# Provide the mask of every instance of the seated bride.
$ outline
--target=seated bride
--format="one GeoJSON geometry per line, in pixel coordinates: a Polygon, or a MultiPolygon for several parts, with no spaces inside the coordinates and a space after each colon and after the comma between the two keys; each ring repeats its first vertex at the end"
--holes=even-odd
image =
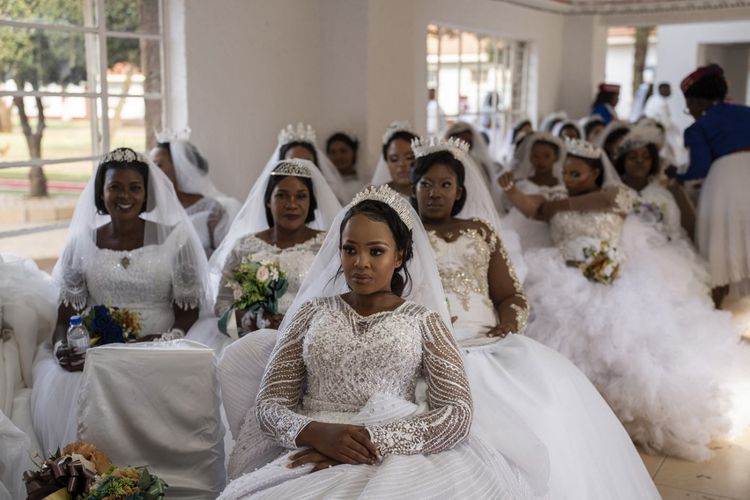
{"type": "Polygon", "coordinates": [[[307,279],[281,325],[281,335],[266,369],[254,409],[247,414],[230,461],[230,475],[235,477],[219,498],[223,499],[258,498],[376,497],[381,498],[535,498],[525,476],[507,462],[504,457],[470,433],[473,404],[461,357],[449,328],[450,321],[429,240],[413,209],[394,191],[385,186],[364,190],[334,221],[307,279]],[[269,442],[290,451],[255,471],[257,451],[269,442]],[[426,384],[426,395],[419,397],[418,381],[426,384]]]}
{"type": "MultiPolygon", "coordinates": [[[[145,157],[128,148],[117,148],[103,157],[94,175],[82,193],[75,211],[64,250],[53,271],[53,278],[59,289],[59,305],[57,325],[51,344],[43,344],[37,352],[33,369],[32,415],[35,429],[44,450],[51,450],[75,440],[77,404],[85,355],[67,345],[66,333],[71,317],[78,314],[96,314],[95,306],[117,307],[131,312],[131,324],[119,328],[104,328],[115,336],[105,340],[123,341],[123,331],[128,331],[140,341],[156,339],[169,331],[169,338],[181,337],[197,319],[201,300],[204,296],[203,284],[206,274],[206,260],[200,241],[166,176],[145,157]]],[[[106,333],[91,331],[91,336],[106,333]]],[[[94,323],[94,331],[102,325],[94,323]]]]}

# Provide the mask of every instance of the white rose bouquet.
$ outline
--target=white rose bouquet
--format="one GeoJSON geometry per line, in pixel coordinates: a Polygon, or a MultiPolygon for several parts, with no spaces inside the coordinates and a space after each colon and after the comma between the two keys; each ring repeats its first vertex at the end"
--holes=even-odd
{"type": "Polygon", "coordinates": [[[266,260],[259,261],[253,260],[251,256],[246,256],[235,270],[227,278],[227,285],[233,292],[234,303],[228,310],[224,312],[219,320],[219,328],[221,332],[227,334],[227,322],[235,310],[244,310],[261,315],[265,313],[278,314],[278,300],[287,291],[288,285],[286,274],[280,267],[278,261],[266,260]]]}

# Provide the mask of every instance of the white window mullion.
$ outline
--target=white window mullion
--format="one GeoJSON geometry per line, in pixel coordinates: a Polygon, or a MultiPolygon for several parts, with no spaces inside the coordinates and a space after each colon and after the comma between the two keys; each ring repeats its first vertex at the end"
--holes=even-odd
{"type": "Polygon", "coordinates": [[[99,60],[101,93],[102,137],[101,146],[102,150],[99,154],[105,154],[110,151],[109,122],[108,79],[107,78],[108,65],[107,56],[107,46],[106,11],[105,0],[94,0],[96,4],[97,19],[99,20],[98,26],[99,32],[99,60]]]}

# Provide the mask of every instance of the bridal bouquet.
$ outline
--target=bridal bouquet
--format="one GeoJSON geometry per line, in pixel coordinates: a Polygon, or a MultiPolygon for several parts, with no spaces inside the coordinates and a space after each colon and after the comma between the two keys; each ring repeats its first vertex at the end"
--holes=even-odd
{"type": "Polygon", "coordinates": [[[633,205],[633,213],[636,214],[647,223],[658,224],[662,223],[664,220],[664,213],[662,209],[658,204],[647,202],[640,200],[636,200],[633,205]]]}
{"type": "Polygon", "coordinates": [[[253,260],[251,256],[245,256],[238,267],[227,279],[226,286],[232,290],[234,302],[230,308],[224,312],[219,320],[219,328],[222,333],[227,334],[227,322],[235,310],[246,310],[257,315],[258,319],[262,319],[263,313],[278,314],[278,300],[286,292],[288,285],[286,274],[280,267],[278,261],[266,260],[253,260]]]}
{"type": "Polygon", "coordinates": [[[91,443],[76,442],[68,445],[43,461],[37,456],[35,462],[37,469],[24,472],[23,478],[27,488],[27,500],[104,500],[159,500],[163,498],[168,486],[163,480],[152,474],[144,467],[115,467],[108,457],[91,443]]]}
{"type": "Polygon", "coordinates": [[[89,332],[92,346],[114,343],[124,343],[133,340],[137,337],[141,330],[140,318],[139,314],[124,308],[119,308],[100,304],[92,307],[87,312],[82,318],[83,324],[89,332]]]}
{"type": "Polygon", "coordinates": [[[593,246],[584,247],[582,251],[584,260],[577,262],[577,266],[588,280],[596,283],[607,284],[613,283],[619,275],[620,267],[620,258],[616,248],[611,247],[608,242],[604,240],[600,242],[599,247],[593,246]]]}

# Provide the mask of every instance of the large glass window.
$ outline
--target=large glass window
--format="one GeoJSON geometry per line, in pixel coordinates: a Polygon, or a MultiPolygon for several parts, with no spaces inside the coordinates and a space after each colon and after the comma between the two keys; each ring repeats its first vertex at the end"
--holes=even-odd
{"type": "Polygon", "coordinates": [[[430,24],[427,29],[427,81],[429,96],[435,99],[429,104],[427,129],[430,134],[438,134],[446,127],[459,120],[470,122],[488,135],[492,149],[499,146],[506,130],[513,122],[527,115],[528,99],[527,85],[528,79],[528,42],[504,39],[484,34],[471,32],[430,24]],[[434,109],[439,109],[439,120],[434,109]]]}
{"type": "Polygon", "coordinates": [[[138,150],[148,149],[153,144],[153,131],[161,128],[163,113],[162,0],[0,0],[0,250],[18,251],[17,245],[9,239],[52,228],[65,226],[77,198],[93,171],[97,157],[114,147],[128,146],[138,150]]]}

